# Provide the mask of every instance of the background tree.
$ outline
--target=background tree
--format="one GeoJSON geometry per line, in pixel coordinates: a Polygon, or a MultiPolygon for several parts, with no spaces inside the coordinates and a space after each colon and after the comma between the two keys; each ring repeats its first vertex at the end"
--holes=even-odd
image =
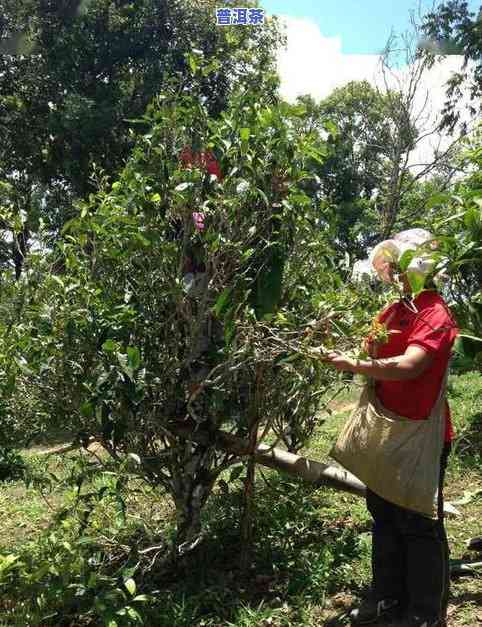
{"type": "Polygon", "coordinates": [[[299,128],[329,135],[328,151],[322,163],[312,162],[311,169],[316,173],[318,184],[306,190],[327,209],[320,223],[324,228],[329,229],[336,248],[341,255],[346,254],[360,258],[365,256],[366,249],[381,239],[389,237],[395,227],[402,229],[412,224],[419,214],[420,208],[433,191],[433,185],[426,187],[425,183],[431,177],[437,180],[438,190],[448,185],[456,170],[455,162],[450,158],[455,152],[457,140],[444,144],[439,134],[436,113],[430,109],[428,94],[424,93],[423,78],[429,68],[426,60],[416,59],[407,43],[408,64],[401,70],[394,58],[394,42],[390,43],[380,63],[381,86],[372,86],[367,82],[352,82],[336,90],[319,104],[307,95],[298,99],[299,106],[305,110],[299,128]],[[423,154],[423,162],[415,163],[417,154],[423,154]],[[415,197],[419,200],[415,206],[411,204],[415,197]],[[432,137],[432,146],[427,143],[432,137]]]}
{"type": "MultiPolygon", "coordinates": [[[[424,36],[420,43],[420,51],[433,63],[450,55],[462,55],[464,59],[463,67],[448,80],[447,99],[442,114],[442,127],[453,132],[460,119],[460,112],[456,109],[457,102],[463,95],[467,86],[470,91],[471,102],[469,108],[472,115],[476,115],[480,110],[480,98],[482,94],[482,6],[477,13],[470,11],[467,1],[462,0],[453,0],[443,3],[425,15],[422,21],[422,28],[424,36]]],[[[462,125],[462,131],[466,128],[465,121],[462,125]]]]}
{"type": "Polygon", "coordinates": [[[300,98],[299,102],[306,107],[306,128],[316,128],[321,134],[330,132],[329,151],[322,163],[313,162],[312,167],[319,178],[319,185],[316,191],[320,200],[330,209],[330,219],[323,222],[323,227],[330,229],[334,241],[341,254],[348,253],[357,256],[362,256],[367,246],[377,238],[379,219],[377,214],[375,196],[380,190],[385,176],[386,162],[389,156],[387,152],[391,130],[387,115],[386,100],[367,81],[350,83],[343,87],[334,90],[330,96],[318,103],[308,96],[300,98]]]}
{"type": "Polygon", "coordinates": [[[482,152],[480,148],[481,129],[463,144],[465,149],[460,156],[461,166],[465,172],[465,176],[459,178],[446,191],[433,194],[428,204],[430,211],[427,219],[440,239],[441,247],[445,254],[445,271],[447,275],[447,282],[445,289],[450,299],[463,333],[479,337],[479,344],[474,344],[469,340],[464,340],[469,354],[473,358],[477,352],[482,352],[482,220],[482,152]]]}

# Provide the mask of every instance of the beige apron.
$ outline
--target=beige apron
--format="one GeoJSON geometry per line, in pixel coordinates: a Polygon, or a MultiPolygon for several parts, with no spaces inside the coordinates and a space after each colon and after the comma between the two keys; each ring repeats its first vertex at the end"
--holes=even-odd
{"type": "Polygon", "coordinates": [[[441,454],[443,449],[445,426],[445,398],[448,370],[447,368],[439,396],[427,420],[415,420],[401,417],[382,406],[375,393],[373,379],[364,387],[359,402],[344,426],[330,454],[338,462],[362,481],[370,490],[388,501],[431,518],[436,518],[441,454]]]}

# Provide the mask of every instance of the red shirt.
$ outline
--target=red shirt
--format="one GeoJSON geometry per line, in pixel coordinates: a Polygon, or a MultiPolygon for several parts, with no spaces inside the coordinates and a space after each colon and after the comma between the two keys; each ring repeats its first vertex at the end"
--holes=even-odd
{"type": "MultiPolygon", "coordinates": [[[[381,313],[378,319],[386,324],[389,331],[389,342],[378,345],[377,358],[388,358],[403,354],[408,346],[415,345],[434,355],[432,365],[417,378],[405,381],[377,381],[375,387],[378,398],[386,408],[402,416],[416,420],[427,419],[439,395],[444,376],[450,357],[452,345],[458,332],[456,323],[448,307],[441,296],[435,291],[427,290],[420,293],[413,301],[418,313],[413,312],[408,304],[403,301],[396,302],[381,313]]],[[[453,431],[448,404],[446,404],[446,420],[445,441],[450,442],[453,438],[453,431]]]]}

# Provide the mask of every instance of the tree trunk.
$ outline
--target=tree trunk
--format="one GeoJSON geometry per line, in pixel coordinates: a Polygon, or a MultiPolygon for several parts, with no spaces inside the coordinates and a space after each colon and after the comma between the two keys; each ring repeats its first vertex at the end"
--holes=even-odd
{"type": "Polygon", "coordinates": [[[258,440],[258,429],[260,417],[259,397],[263,380],[262,372],[262,368],[258,367],[256,375],[256,388],[253,400],[250,429],[248,442],[249,454],[247,465],[247,473],[244,486],[244,504],[241,519],[241,544],[240,565],[242,573],[247,574],[250,562],[252,547],[254,508],[255,479],[256,459],[255,453],[257,448],[258,440]]]}
{"type": "Polygon", "coordinates": [[[15,275],[17,282],[20,278],[22,273],[24,263],[28,249],[29,231],[28,227],[25,224],[22,231],[14,235],[12,246],[12,254],[15,270],[15,275]]]}
{"type": "Polygon", "coordinates": [[[186,443],[186,464],[178,467],[177,474],[172,481],[171,486],[176,509],[177,530],[175,548],[175,558],[181,557],[196,547],[201,540],[201,511],[212,490],[213,484],[213,478],[209,471],[211,457],[213,453],[213,447],[201,445],[194,448],[191,443],[186,443]]]}

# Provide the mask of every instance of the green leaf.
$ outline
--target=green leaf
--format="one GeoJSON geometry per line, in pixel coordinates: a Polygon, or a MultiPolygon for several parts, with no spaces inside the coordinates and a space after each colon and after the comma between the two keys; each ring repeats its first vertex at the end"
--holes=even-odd
{"type": "Polygon", "coordinates": [[[244,468],[245,467],[241,464],[237,466],[236,466],[232,469],[230,473],[229,480],[231,482],[236,480],[242,475],[244,468]]]}
{"type": "Polygon", "coordinates": [[[260,195],[263,200],[264,201],[267,208],[270,206],[270,203],[267,196],[263,190],[259,188],[256,188],[256,192],[260,195]]]}
{"type": "Polygon", "coordinates": [[[188,63],[192,73],[195,74],[198,68],[198,65],[195,56],[191,54],[189,54],[188,57],[188,63]]]}
{"type": "Polygon", "coordinates": [[[289,321],[285,314],[281,312],[278,312],[275,318],[276,324],[280,325],[281,326],[289,326],[289,321]]]}
{"type": "Polygon", "coordinates": [[[149,602],[150,599],[148,595],[143,594],[135,597],[134,597],[132,601],[135,602],[141,602],[139,603],[145,602],[149,602]]]}
{"type": "Polygon", "coordinates": [[[249,140],[251,132],[249,127],[244,127],[240,129],[240,137],[243,142],[247,142],[249,140]]]}
{"type": "Polygon", "coordinates": [[[63,289],[65,289],[65,286],[63,281],[57,275],[53,274],[52,276],[51,274],[51,279],[56,283],[63,289]]]}
{"type": "Polygon", "coordinates": [[[320,148],[316,149],[310,148],[311,149],[306,149],[306,154],[322,166],[325,162],[325,158],[327,153],[326,149],[322,149],[320,148]]]}
{"type": "Polygon", "coordinates": [[[21,562],[18,562],[19,556],[12,554],[4,556],[0,556],[0,572],[2,575],[11,570],[16,566],[20,566],[21,562]]]}
{"type": "Polygon", "coordinates": [[[82,416],[89,419],[93,417],[94,415],[94,409],[91,403],[87,401],[86,401],[81,404],[80,408],[80,412],[82,416]]]}
{"type": "Polygon", "coordinates": [[[145,237],[141,234],[140,233],[136,233],[135,236],[137,241],[139,242],[145,247],[151,246],[151,241],[145,237]]]}
{"type": "Polygon", "coordinates": [[[297,193],[290,196],[290,200],[293,205],[297,205],[306,206],[310,205],[311,202],[310,197],[303,193],[297,193]]]}
{"type": "Polygon", "coordinates": [[[108,339],[102,344],[102,348],[105,352],[110,353],[115,351],[116,347],[116,343],[112,339],[108,339]]]}
{"type": "Polygon", "coordinates": [[[28,376],[32,376],[33,375],[33,371],[27,366],[27,361],[23,358],[15,358],[15,361],[17,365],[24,374],[28,376]]]}
{"type": "Polygon", "coordinates": [[[416,251],[412,250],[406,250],[402,255],[399,261],[399,265],[402,272],[405,272],[407,269],[414,256],[416,251]]]}
{"type": "Polygon", "coordinates": [[[132,597],[135,593],[136,591],[136,584],[133,578],[128,578],[124,583],[124,585],[129,593],[130,593],[132,597]]]}
{"type": "Polygon", "coordinates": [[[461,211],[461,212],[455,214],[443,220],[437,225],[439,229],[442,225],[443,225],[454,220],[459,219],[464,217],[465,213],[465,211],[461,211]]]}
{"type": "Polygon", "coordinates": [[[475,207],[472,207],[465,212],[464,221],[465,225],[471,232],[474,238],[478,236],[480,231],[482,230],[482,215],[481,210],[475,207]]]}
{"type": "Polygon", "coordinates": [[[323,122],[324,129],[334,138],[339,134],[338,128],[336,124],[331,120],[328,119],[323,122]]]}
{"type": "Polygon", "coordinates": [[[225,288],[217,300],[213,308],[213,313],[214,311],[215,316],[219,318],[220,316],[226,308],[229,303],[229,297],[231,293],[231,288],[225,288]]]}
{"type": "Polygon", "coordinates": [[[225,319],[224,330],[224,336],[225,346],[229,346],[235,334],[236,328],[235,321],[232,313],[225,319]]]}
{"type": "Polygon", "coordinates": [[[65,223],[60,232],[63,235],[67,234],[70,229],[76,224],[76,220],[74,217],[66,222],[65,223]]]}
{"type": "Polygon", "coordinates": [[[174,189],[177,192],[182,192],[186,190],[190,187],[192,187],[193,183],[191,182],[183,182],[176,186],[174,189]]]}
{"type": "Polygon", "coordinates": [[[135,622],[140,623],[142,622],[142,619],[139,613],[134,608],[130,607],[127,608],[127,613],[129,617],[135,621],[135,622]]]}
{"type": "Polygon", "coordinates": [[[307,112],[307,111],[306,107],[302,104],[297,104],[299,105],[293,105],[291,108],[290,114],[294,116],[295,117],[303,117],[307,112]]]}
{"type": "Polygon", "coordinates": [[[444,193],[440,192],[440,193],[435,194],[428,199],[426,203],[426,207],[429,209],[446,203],[450,200],[450,196],[446,193],[444,193]]]}
{"type": "Polygon", "coordinates": [[[408,280],[412,290],[414,297],[423,290],[425,282],[425,276],[418,273],[409,272],[407,275],[408,280]]]}
{"type": "Polygon", "coordinates": [[[265,109],[258,114],[258,117],[262,126],[267,127],[267,126],[271,126],[273,118],[273,111],[270,109],[265,109]]]}
{"type": "Polygon", "coordinates": [[[138,347],[128,347],[127,350],[128,365],[132,370],[136,370],[140,367],[141,363],[141,355],[138,347]]]}
{"type": "Polygon", "coordinates": [[[256,289],[254,293],[255,302],[253,304],[255,308],[257,317],[260,319],[267,314],[274,312],[280,301],[282,294],[282,283],[285,261],[285,257],[277,247],[273,247],[267,260],[264,268],[258,275],[256,283],[256,289]]]}
{"type": "Polygon", "coordinates": [[[129,366],[128,361],[128,356],[125,354],[121,352],[115,352],[119,364],[121,367],[122,371],[126,374],[129,379],[133,381],[134,379],[134,374],[133,369],[129,366]]]}

